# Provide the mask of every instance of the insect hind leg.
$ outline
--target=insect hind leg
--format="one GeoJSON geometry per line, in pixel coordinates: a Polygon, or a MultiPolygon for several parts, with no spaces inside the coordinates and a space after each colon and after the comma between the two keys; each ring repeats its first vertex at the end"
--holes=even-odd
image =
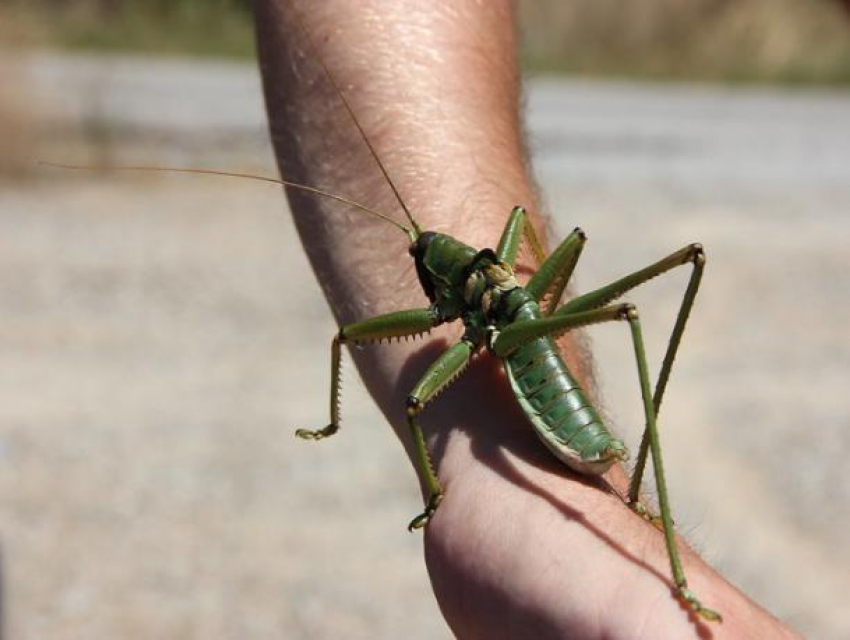
{"type": "MultiPolygon", "coordinates": [[[[607,304],[640,285],[679,266],[692,264],[692,271],[672,329],[653,395],[653,403],[656,415],[660,412],[661,403],[691,310],[701,282],[706,259],[703,247],[697,243],[692,243],[649,266],[617,280],[609,285],[575,298],[558,309],[554,315],[566,315],[578,312],[584,312],[607,304]]],[[[649,451],[649,434],[645,429],[640,445],[629,488],[628,499],[634,510],[645,518],[657,523],[657,518],[650,513],[640,501],[640,490],[649,451]]]]}
{"type": "Polygon", "coordinates": [[[697,598],[689,591],[676,544],[675,535],[664,472],[656,418],[655,404],[652,397],[641,329],[636,306],[629,304],[619,304],[565,314],[559,313],[549,317],[510,325],[492,339],[491,349],[500,357],[505,357],[529,341],[545,336],[556,336],[577,328],[616,320],[628,321],[637,365],[646,422],[645,438],[651,451],[660,508],[660,528],[664,535],[677,595],[697,614],[707,620],[720,621],[720,615],[713,610],[703,607],[697,598]]]}

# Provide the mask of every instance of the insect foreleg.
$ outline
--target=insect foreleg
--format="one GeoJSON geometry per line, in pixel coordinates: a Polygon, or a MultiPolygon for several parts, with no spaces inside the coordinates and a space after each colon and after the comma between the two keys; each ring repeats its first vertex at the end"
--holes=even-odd
{"type": "Polygon", "coordinates": [[[646,422],[646,432],[652,456],[661,515],[661,528],[664,534],[676,591],[692,610],[708,620],[720,620],[719,614],[702,606],[696,598],[687,588],[687,583],[677,549],[661,454],[654,402],[651,394],[648,370],[642,336],[636,308],[630,304],[619,304],[566,315],[559,313],[551,317],[511,324],[494,338],[490,348],[502,358],[530,341],[547,335],[554,336],[578,327],[614,320],[629,321],[639,375],[646,422]]]}
{"type": "Polygon", "coordinates": [[[304,439],[319,440],[334,434],[339,430],[340,416],[339,408],[340,394],[341,343],[359,344],[425,333],[440,322],[437,315],[431,308],[421,308],[390,313],[349,325],[343,326],[333,340],[331,350],[330,424],[319,430],[296,429],[296,436],[304,439]]]}
{"type": "Polygon", "coordinates": [[[338,333],[333,339],[331,349],[331,378],[330,401],[330,422],[326,427],[317,430],[297,429],[295,435],[300,438],[311,440],[320,440],[335,434],[339,428],[340,415],[339,411],[340,389],[341,358],[340,343],[340,337],[338,333]]]}
{"type": "MultiPolygon", "coordinates": [[[[555,315],[567,315],[577,312],[582,312],[607,304],[632,289],[663,273],[685,264],[692,263],[693,269],[670,336],[653,397],[653,402],[656,415],[659,413],[662,399],[690,312],[701,282],[705,261],[705,255],[702,246],[698,244],[692,244],[649,266],[622,278],[609,285],[571,300],[556,311],[555,315]]],[[[639,495],[649,448],[649,430],[645,430],[642,438],[629,489],[628,499],[638,513],[648,516],[648,512],[640,502],[639,495]]]]}
{"type": "Polygon", "coordinates": [[[422,528],[431,518],[442,500],[443,490],[436,475],[422,430],[416,418],[427,404],[452,383],[463,371],[469,362],[474,346],[464,340],[448,349],[432,364],[407,398],[407,410],[408,422],[414,442],[418,467],[429,493],[424,512],[413,519],[408,526],[409,530],[422,528]]]}

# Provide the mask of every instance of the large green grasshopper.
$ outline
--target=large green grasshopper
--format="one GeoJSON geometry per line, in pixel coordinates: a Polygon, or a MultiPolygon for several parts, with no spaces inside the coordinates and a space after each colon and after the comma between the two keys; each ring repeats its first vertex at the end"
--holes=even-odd
{"type": "Polygon", "coordinates": [[[409,247],[421,285],[431,304],[427,307],[390,313],[341,327],[332,342],[332,371],[329,424],[320,430],[296,430],[300,438],[320,440],[339,430],[339,381],[342,344],[359,345],[391,338],[418,335],[446,322],[461,320],[466,328],[460,341],[446,350],[428,369],[407,397],[407,420],[415,446],[417,467],[430,494],[424,511],[410,522],[410,530],[423,528],[434,515],[445,493],[436,475],[417,417],[430,401],[461,374],[474,353],[484,348],[502,361],[515,397],[541,441],[566,465],[580,474],[599,475],[628,456],[624,443],[612,436],[559,354],[553,338],[580,327],[611,321],[624,321],[629,324],[639,374],[646,425],[627,496],[630,506],[649,519],[654,519],[638,499],[648,453],[652,454],[660,512],[660,527],[664,533],[676,589],[692,610],[709,620],[721,620],[719,614],[703,606],[688,589],[676,546],[657,428],[657,414],[685,325],[701,280],[706,257],[700,244],[691,244],[661,260],[595,291],[576,297],[561,306],[555,306],[577,262],[587,236],[577,228],[545,259],[524,208],[514,207],[497,248],[478,251],[446,234],[408,229],[413,241],[409,247]],[[637,308],[630,303],[610,304],[628,291],[654,277],[687,263],[693,267],[653,395],[651,388],[637,308]],[[540,266],[525,286],[519,286],[512,270],[523,235],[542,259],[540,266]],[[551,303],[540,307],[545,295],[551,303]]]}
{"type": "Polygon", "coordinates": [[[331,341],[330,424],[318,430],[297,429],[297,437],[319,441],[339,431],[339,388],[342,345],[360,345],[392,338],[419,335],[445,322],[462,321],[465,330],[459,342],[440,355],[410,392],[406,402],[407,420],[413,440],[418,471],[429,493],[424,511],[409,523],[410,530],[423,528],[436,512],[445,493],[433,466],[418,417],[426,406],[461,374],[475,353],[484,349],[501,360],[516,399],[540,439],[558,459],[580,474],[597,476],[628,456],[625,445],[611,434],[560,355],[553,339],[572,330],[598,323],[621,321],[629,323],[639,377],[646,424],[626,499],[632,508],[663,530],[677,593],[692,610],[707,620],[720,621],[722,616],[702,605],[689,589],[677,550],[659,442],[657,417],[669,376],[703,274],[705,255],[701,244],[691,244],[645,268],[558,306],[585,244],[586,236],[578,227],[547,257],[522,206],[513,208],[496,249],[477,250],[444,233],[423,231],[414,219],[349,104],[296,12],[296,21],[406,215],[409,227],[361,204],[306,186],[283,181],[286,185],[337,199],[395,225],[407,234],[420,285],[430,303],[427,307],[398,311],[343,326],[331,341]],[[629,303],[612,304],[628,291],[681,265],[693,265],[654,391],[651,387],[637,308],[629,303]],[[652,516],[640,501],[640,490],[649,451],[652,455],[661,517],[652,516]],[[513,269],[522,240],[526,239],[540,266],[524,287],[517,282],[513,269]]]}

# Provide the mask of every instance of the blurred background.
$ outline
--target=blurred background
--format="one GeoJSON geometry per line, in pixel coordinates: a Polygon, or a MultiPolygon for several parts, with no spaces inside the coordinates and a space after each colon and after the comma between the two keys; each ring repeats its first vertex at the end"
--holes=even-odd
{"type": "MultiPolygon", "coordinates": [[[[421,500],[405,456],[360,386],[347,385],[345,434],[321,447],[299,444],[290,432],[321,420],[327,401],[327,348],[334,326],[297,242],[280,190],[250,183],[168,176],[62,173],[34,165],[35,158],[77,162],[177,164],[274,173],[257,70],[248,0],[1,0],[0,16],[0,638],[448,638],[421,560],[421,540],[403,528],[421,500]]],[[[850,3],[839,0],[527,0],[521,3],[531,149],[556,238],[579,223],[591,236],[576,278],[579,291],[601,284],[697,239],[707,246],[710,265],[661,416],[676,522],[709,560],[768,609],[811,638],[850,638],[849,588],[850,452],[850,339],[850,3]]],[[[637,384],[623,332],[602,327],[592,335],[606,411],[633,447],[640,431],[637,384]]],[[[654,282],[638,294],[656,370],[686,273],[654,282]]]]}

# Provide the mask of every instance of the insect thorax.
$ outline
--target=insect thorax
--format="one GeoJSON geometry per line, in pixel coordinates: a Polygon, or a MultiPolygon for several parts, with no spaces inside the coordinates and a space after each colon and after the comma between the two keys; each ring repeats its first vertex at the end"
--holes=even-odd
{"type": "Polygon", "coordinates": [[[533,298],[519,285],[509,264],[495,260],[495,254],[488,250],[479,254],[484,260],[470,271],[464,286],[464,299],[466,310],[463,319],[467,329],[467,335],[475,341],[482,339],[489,330],[502,328],[512,322],[521,308],[529,304],[535,304],[533,298]]]}
{"type": "Polygon", "coordinates": [[[417,273],[424,290],[441,321],[461,319],[467,327],[465,340],[481,345],[489,328],[500,329],[511,322],[521,307],[534,301],[517,282],[511,266],[499,260],[496,252],[491,249],[476,250],[448,235],[432,232],[424,232],[409,251],[416,261],[417,273]]]}

